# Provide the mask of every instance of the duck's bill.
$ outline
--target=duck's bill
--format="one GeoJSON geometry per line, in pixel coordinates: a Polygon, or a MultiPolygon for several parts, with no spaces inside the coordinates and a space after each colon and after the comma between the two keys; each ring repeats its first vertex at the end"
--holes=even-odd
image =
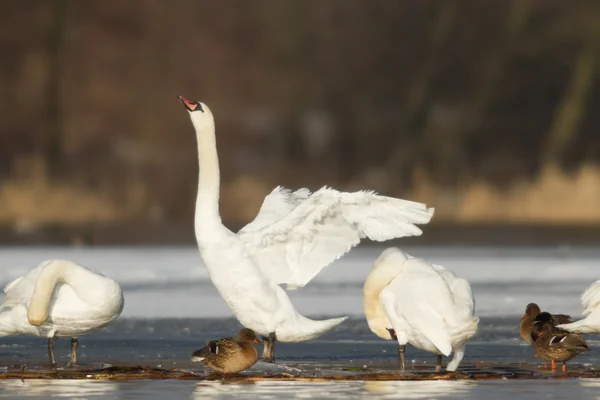
{"type": "Polygon", "coordinates": [[[524,314],[521,319],[522,320],[526,318],[527,318],[528,315],[526,314],[524,314]]]}
{"type": "Polygon", "coordinates": [[[179,98],[182,103],[186,108],[189,111],[195,111],[198,107],[199,106],[197,102],[192,102],[182,96],[179,96],[179,98]]]}
{"type": "Polygon", "coordinates": [[[254,338],[253,342],[259,344],[263,344],[258,338],[254,338]]]}

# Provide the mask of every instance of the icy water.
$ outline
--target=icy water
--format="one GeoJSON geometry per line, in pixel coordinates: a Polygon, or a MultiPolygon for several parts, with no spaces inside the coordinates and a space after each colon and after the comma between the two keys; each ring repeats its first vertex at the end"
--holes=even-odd
{"type": "MultiPolygon", "coordinates": [[[[196,248],[0,248],[0,283],[7,283],[45,259],[67,258],[103,272],[121,282],[125,292],[126,304],[121,319],[103,330],[80,338],[79,356],[82,365],[100,366],[104,364],[157,366],[204,371],[202,366],[188,361],[190,354],[211,339],[234,334],[240,327],[210,283],[196,248]]],[[[477,302],[477,312],[482,318],[478,335],[469,343],[463,365],[467,366],[480,361],[505,363],[526,362],[535,365],[540,362],[518,337],[518,324],[526,303],[536,301],[545,309],[577,316],[580,312],[579,296],[589,284],[600,277],[600,250],[586,248],[486,249],[428,247],[405,249],[411,253],[446,266],[472,282],[477,302]]],[[[100,397],[125,399],[268,398],[335,398],[354,399],[365,398],[480,399],[597,398],[600,394],[600,381],[592,379],[570,379],[566,380],[442,381],[412,382],[264,382],[233,384],[216,382],[166,381],[111,382],[103,381],[0,381],[0,397],[13,399],[58,397],[83,399],[100,397]]],[[[362,310],[362,285],[373,261],[384,248],[362,247],[329,267],[305,288],[292,293],[292,300],[305,315],[316,318],[350,315],[350,319],[331,332],[315,340],[303,343],[281,343],[276,347],[277,366],[259,362],[251,370],[259,372],[275,372],[307,370],[326,373],[327,368],[360,368],[364,370],[394,367],[396,360],[396,346],[390,341],[380,340],[369,331],[362,310]]],[[[45,341],[37,337],[0,337],[0,368],[20,364],[31,366],[47,363],[45,341]]],[[[574,365],[600,365],[600,353],[596,351],[600,336],[587,336],[593,349],[572,361],[574,365]]],[[[408,348],[406,354],[410,364],[433,367],[435,356],[408,348]]],[[[68,340],[57,341],[56,351],[59,362],[66,363],[69,347],[68,340]]]]}

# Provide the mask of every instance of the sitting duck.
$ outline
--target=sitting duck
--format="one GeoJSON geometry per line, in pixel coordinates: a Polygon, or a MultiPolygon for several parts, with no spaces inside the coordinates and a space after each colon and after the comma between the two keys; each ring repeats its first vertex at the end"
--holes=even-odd
{"type": "Polygon", "coordinates": [[[216,340],[210,341],[207,346],[194,352],[191,357],[191,361],[196,362],[203,361],[207,366],[213,370],[224,374],[240,372],[250,367],[257,361],[258,353],[256,349],[250,342],[262,344],[257,338],[254,331],[244,327],[238,334],[236,338],[229,337],[216,340]]]}
{"type": "Polygon", "coordinates": [[[556,327],[552,321],[552,315],[546,312],[542,312],[536,318],[531,329],[531,339],[535,353],[538,357],[552,362],[551,363],[553,372],[556,368],[555,361],[563,362],[562,371],[566,373],[566,362],[581,353],[589,351],[586,341],[579,335],[565,331],[556,327]]]}
{"type": "MultiPolygon", "coordinates": [[[[541,311],[540,307],[535,303],[531,303],[526,306],[525,313],[521,319],[520,328],[520,337],[528,343],[532,345],[531,336],[531,332],[532,326],[537,316],[540,315],[541,311]]],[[[549,314],[553,325],[563,324],[572,322],[570,315],[556,314],[549,314]]]]}

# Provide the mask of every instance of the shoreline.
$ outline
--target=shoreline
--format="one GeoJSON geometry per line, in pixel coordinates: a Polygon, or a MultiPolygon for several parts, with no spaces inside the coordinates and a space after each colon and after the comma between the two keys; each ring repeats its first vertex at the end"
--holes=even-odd
{"type": "Polygon", "coordinates": [[[432,372],[433,367],[415,367],[404,373],[397,373],[390,364],[384,368],[362,368],[349,364],[348,365],[315,363],[307,368],[306,364],[299,365],[292,363],[280,364],[285,367],[295,369],[294,373],[286,372],[273,373],[257,371],[252,368],[241,373],[224,375],[206,371],[174,368],[168,369],[135,365],[123,365],[100,368],[86,367],[64,368],[52,368],[44,367],[28,369],[23,366],[5,367],[6,371],[0,373],[0,380],[16,379],[23,380],[33,379],[52,380],[68,379],[87,380],[133,381],[140,380],[176,380],[221,381],[225,383],[266,381],[293,381],[316,382],[355,381],[413,381],[466,380],[470,381],[487,380],[553,380],[576,379],[600,379],[600,370],[572,363],[566,373],[559,370],[553,372],[536,364],[526,363],[515,363],[503,364],[487,362],[476,362],[478,363],[461,365],[460,370],[455,372],[432,372]]]}
{"type": "MultiPolygon", "coordinates": [[[[50,224],[19,226],[4,223],[0,225],[0,243],[5,246],[45,245],[100,246],[170,245],[174,246],[195,245],[193,223],[189,222],[165,222],[157,223],[135,222],[88,222],[90,223],[50,224]]],[[[422,226],[423,235],[418,237],[409,237],[385,242],[391,246],[397,243],[406,246],[416,245],[483,246],[600,246],[600,225],[490,224],[485,223],[467,224],[436,223],[422,226]]],[[[243,225],[226,224],[235,232],[243,225]]]]}

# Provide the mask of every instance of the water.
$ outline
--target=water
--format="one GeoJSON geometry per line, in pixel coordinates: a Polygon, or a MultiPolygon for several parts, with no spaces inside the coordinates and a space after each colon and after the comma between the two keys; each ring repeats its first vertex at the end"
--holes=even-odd
{"type": "MultiPolygon", "coordinates": [[[[121,318],[103,330],[80,338],[79,357],[82,365],[99,366],[103,363],[203,370],[202,365],[189,362],[189,355],[211,339],[234,334],[240,326],[210,283],[196,248],[106,248],[84,249],[58,248],[0,248],[0,282],[7,283],[47,258],[66,258],[99,270],[121,282],[125,291],[126,304],[121,318]]],[[[580,248],[548,249],[481,249],[438,248],[407,248],[410,253],[446,266],[472,282],[477,302],[477,314],[482,317],[478,334],[469,344],[462,366],[467,367],[478,361],[509,363],[524,361],[534,366],[540,362],[518,337],[518,323],[527,302],[536,301],[544,309],[577,316],[580,312],[579,296],[589,284],[600,277],[597,272],[600,250],[580,248]]],[[[224,384],[217,382],[168,381],[111,382],[85,381],[1,381],[0,396],[13,399],[57,396],[67,398],[214,398],[426,398],[488,399],[513,397],[537,399],[542,397],[587,398],[598,389],[600,381],[591,379],[557,381],[537,380],[518,381],[358,382],[318,383],[296,382],[261,382],[246,384],[224,384]]],[[[293,301],[305,315],[316,318],[350,315],[350,319],[333,331],[315,340],[303,343],[282,343],[277,345],[278,366],[273,367],[259,361],[249,372],[279,372],[288,368],[327,374],[327,369],[339,372],[342,366],[370,370],[395,368],[396,348],[393,342],[380,340],[368,330],[362,309],[362,285],[373,261],[383,248],[363,247],[329,267],[305,288],[291,293],[293,301]]],[[[47,362],[45,341],[40,338],[22,336],[0,338],[0,365],[42,365],[47,362]]],[[[435,362],[435,356],[407,348],[408,364],[432,366],[435,362]]],[[[574,359],[573,364],[600,365],[600,355],[595,349],[574,359]]],[[[60,339],[55,347],[59,363],[67,363],[70,342],[60,339]]],[[[592,347],[599,345],[600,336],[587,336],[592,347]]]]}

